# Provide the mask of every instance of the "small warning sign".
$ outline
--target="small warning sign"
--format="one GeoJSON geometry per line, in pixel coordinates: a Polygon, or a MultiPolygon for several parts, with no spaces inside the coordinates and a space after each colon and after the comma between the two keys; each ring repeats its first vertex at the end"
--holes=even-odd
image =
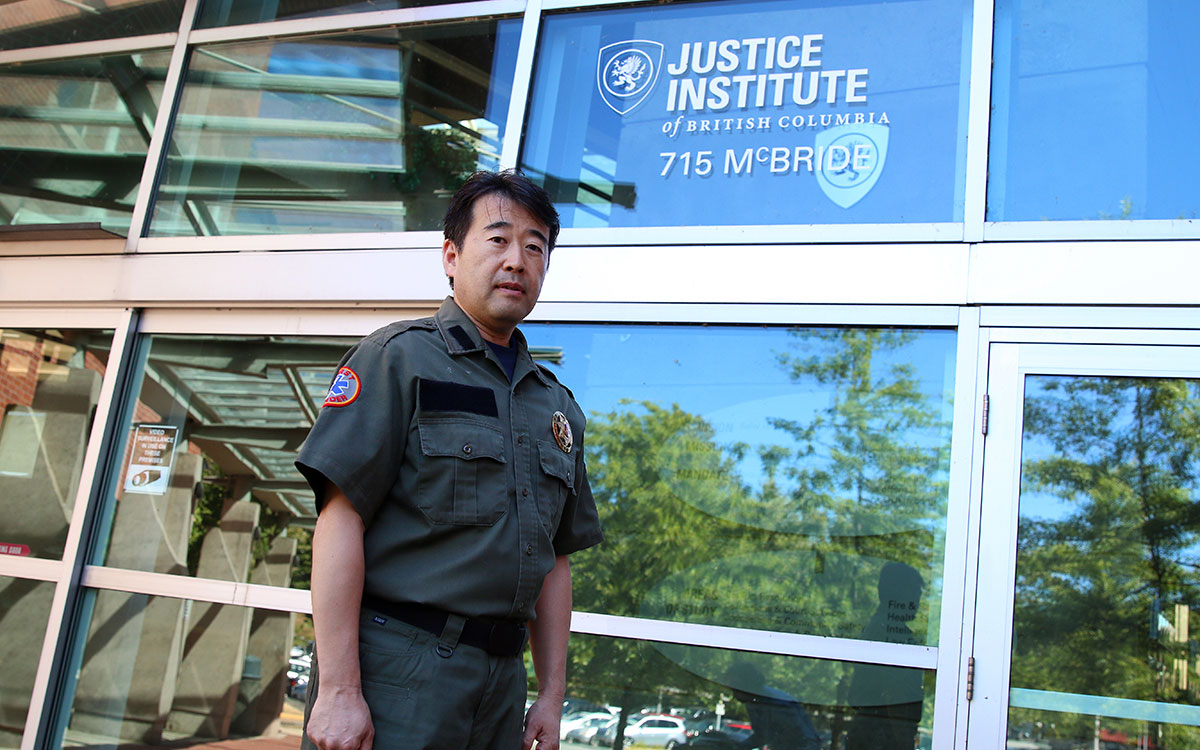
{"type": "Polygon", "coordinates": [[[160,495],[165,493],[168,486],[179,427],[159,424],[144,424],[135,426],[132,449],[124,486],[126,492],[160,495]]]}
{"type": "Polygon", "coordinates": [[[31,552],[30,548],[26,545],[22,544],[0,543],[0,555],[30,556],[31,552]]]}

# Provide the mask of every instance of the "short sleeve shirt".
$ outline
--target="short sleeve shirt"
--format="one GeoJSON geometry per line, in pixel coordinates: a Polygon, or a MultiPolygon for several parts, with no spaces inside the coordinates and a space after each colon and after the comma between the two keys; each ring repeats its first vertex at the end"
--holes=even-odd
{"type": "Polygon", "coordinates": [[[545,577],[558,557],[600,543],[602,536],[583,457],[585,417],[568,390],[547,370],[533,362],[520,331],[512,335],[519,354],[511,382],[472,322],[450,297],[433,317],[388,325],[361,340],[342,360],[320,414],[295,462],[313,486],[320,507],[323,476],[343,491],[364,520],[365,593],[390,601],[425,604],[470,617],[530,620],[545,577]]]}

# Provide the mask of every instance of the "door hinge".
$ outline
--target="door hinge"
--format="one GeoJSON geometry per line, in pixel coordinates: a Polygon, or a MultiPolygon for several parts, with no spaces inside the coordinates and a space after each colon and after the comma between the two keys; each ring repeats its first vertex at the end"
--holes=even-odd
{"type": "Polygon", "coordinates": [[[981,433],[986,436],[988,432],[989,411],[990,403],[990,399],[988,394],[984,394],[982,401],[981,433]]]}
{"type": "Polygon", "coordinates": [[[971,701],[973,697],[973,693],[975,666],[975,659],[973,656],[968,659],[965,697],[967,701],[971,701]]]}

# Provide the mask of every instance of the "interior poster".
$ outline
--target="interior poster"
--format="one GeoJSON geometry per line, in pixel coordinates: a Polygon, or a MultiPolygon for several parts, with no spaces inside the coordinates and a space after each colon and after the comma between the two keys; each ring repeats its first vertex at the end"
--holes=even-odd
{"type": "Polygon", "coordinates": [[[969,25],[969,5],[959,0],[911,0],[907,2],[783,2],[699,3],[548,16],[536,68],[529,132],[521,164],[551,190],[568,226],[631,226],[946,221],[961,219],[961,167],[965,152],[965,74],[968,58],[963,32],[969,25]]]}

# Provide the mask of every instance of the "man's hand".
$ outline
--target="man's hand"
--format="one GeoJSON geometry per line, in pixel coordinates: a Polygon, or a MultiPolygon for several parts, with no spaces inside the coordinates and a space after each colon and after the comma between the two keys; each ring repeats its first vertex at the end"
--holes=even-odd
{"type": "Polygon", "coordinates": [[[320,750],[372,750],[374,730],[368,707],[359,689],[350,687],[318,685],[318,693],[308,721],[307,734],[320,750]]]}
{"type": "Polygon", "coordinates": [[[523,750],[529,750],[536,739],[538,750],[559,750],[560,740],[559,734],[562,709],[562,701],[541,695],[531,706],[526,716],[526,726],[523,741],[523,750]]]}

